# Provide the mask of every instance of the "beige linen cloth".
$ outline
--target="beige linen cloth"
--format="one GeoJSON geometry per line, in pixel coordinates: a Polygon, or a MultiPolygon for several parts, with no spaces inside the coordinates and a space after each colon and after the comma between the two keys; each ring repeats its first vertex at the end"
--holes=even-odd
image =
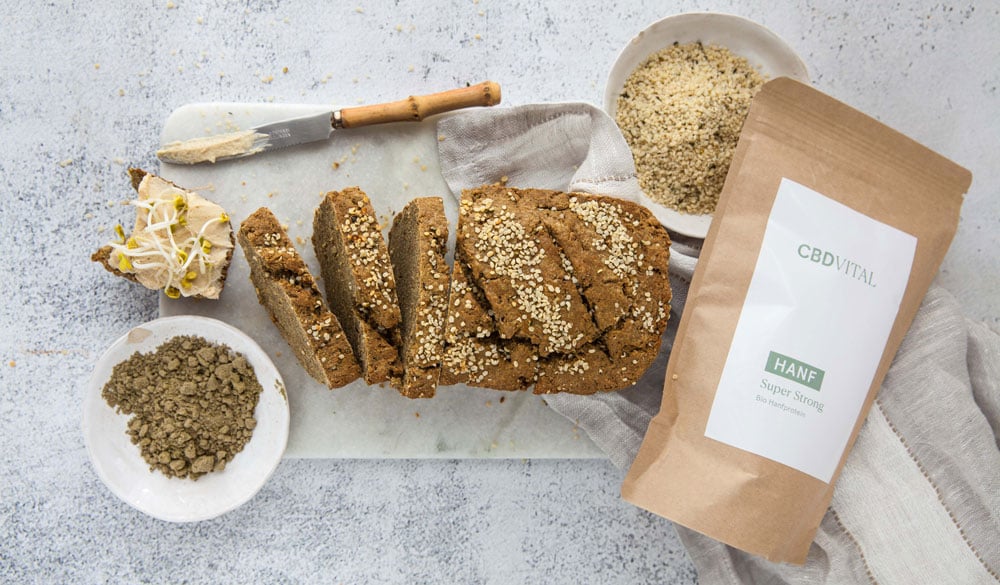
{"type": "MultiPolygon", "coordinates": [[[[956,300],[940,287],[932,287],[900,349],[838,481],[831,506],[823,520],[804,566],[777,564],[747,554],[682,527],[676,527],[696,567],[702,584],[786,583],[791,584],[976,584],[1000,581],[1000,335],[963,317],[956,300]]],[[[471,111],[443,117],[438,124],[440,165],[445,179],[456,196],[465,188],[499,181],[506,176],[509,185],[608,194],[647,204],[636,180],[631,154],[614,122],[603,112],[587,104],[546,104],[471,111]]],[[[638,385],[621,392],[594,396],[555,395],[546,398],[551,407],[580,425],[618,468],[627,469],[636,454],[650,420],[659,409],[664,371],[701,242],[672,234],[670,273],[674,296],[672,315],[660,356],[638,385]]]]}

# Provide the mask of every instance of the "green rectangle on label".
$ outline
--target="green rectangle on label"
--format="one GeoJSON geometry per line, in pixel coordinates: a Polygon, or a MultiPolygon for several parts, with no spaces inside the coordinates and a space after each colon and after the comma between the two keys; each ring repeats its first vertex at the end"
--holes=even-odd
{"type": "Polygon", "coordinates": [[[776,352],[770,351],[765,369],[766,371],[796,382],[813,389],[819,391],[824,377],[824,371],[804,362],[776,352]]]}

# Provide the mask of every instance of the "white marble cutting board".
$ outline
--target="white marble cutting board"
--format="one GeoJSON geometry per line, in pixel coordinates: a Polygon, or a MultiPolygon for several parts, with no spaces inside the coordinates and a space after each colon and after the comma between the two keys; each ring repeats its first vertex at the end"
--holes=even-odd
{"type": "MultiPolygon", "coordinates": [[[[172,300],[161,295],[160,315],[201,314],[232,323],[253,337],[273,358],[287,386],[291,410],[291,427],[286,454],[291,457],[393,458],[561,458],[604,457],[583,432],[545,405],[542,398],[526,392],[500,392],[461,386],[441,387],[433,400],[410,400],[388,387],[369,387],[362,380],[332,391],[311,379],[302,369],[257,300],[250,282],[246,260],[237,244],[223,296],[218,300],[172,300]]],[[[401,123],[335,132],[330,140],[231,161],[193,166],[161,164],[160,175],[180,186],[197,191],[226,208],[236,230],[241,220],[259,207],[268,206],[287,227],[289,235],[318,279],[318,267],[311,243],[313,212],[325,192],[357,184],[369,195],[387,233],[393,215],[415,196],[442,196],[453,237],[458,206],[438,170],[436,122],[432,119],[417,123],[401,123]]],[[[253,125],[329,109],[318,105],[207,103],[186,105],[174,111],[165,122],[161,137],[162,143],[245,129],[253,125]]]]}

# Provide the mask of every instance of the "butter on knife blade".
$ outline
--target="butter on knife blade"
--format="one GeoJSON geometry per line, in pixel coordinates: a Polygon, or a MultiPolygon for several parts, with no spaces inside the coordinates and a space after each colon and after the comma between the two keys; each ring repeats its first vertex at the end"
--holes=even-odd
{"type": "Polygon", "coordinates": [[[497,105],[501,99],[500,86],[491,80],[476,85],[422,96],[414,96],[394,102],[327,111],[262,125],[243,131],[167,143],[156,154],[160,160],[167,163],[188,165],[239,158],[290,146],[327,139],[335,129],[358,127],[389,122],[418,121],[432,115],[468,107],[497,105]]]}

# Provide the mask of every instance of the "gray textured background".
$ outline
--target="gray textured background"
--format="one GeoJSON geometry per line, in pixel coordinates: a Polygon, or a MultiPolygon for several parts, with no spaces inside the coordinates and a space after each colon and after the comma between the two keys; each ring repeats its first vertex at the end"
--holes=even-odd
{"type": "Polygon", "coordinates": [[[85,453],[79,425],[83,384],[104,347],[129,328],[157,316],[156,294],[105,276],[87,257],[127,215],[117,202],[129,198],[125,165],[158,169],[153,153],[164,118],[176,107],[194,101],[300,102],[348,105],[390,100],[491,78],[503,84],[505,104],[578,99],[601,105],[605,76],[620,48],[638,31],[664,15],[705,8],[747,16],[772,28],[801,54],[819,88],[859,108],[971,169],[975,176],[958,233],[939,280],[961,300],[969,316],[1000,326],[997,242],[1000,174],[1000,4],[909,2],[873,7],[861,2],[631,2],[609,7],[607,2],[400,1],[396,2],[117,2],[6,2],[0,17],[0,393],[0,582],[232,582],[693,583],[695,574],[669,523],[621,502],[617,492],[623,473],[604,461],[360,461],[286,460],[255,500],[222,518],[192,525],[170,525],[146,517],[116,499],[96,478],[85,453]]]}

